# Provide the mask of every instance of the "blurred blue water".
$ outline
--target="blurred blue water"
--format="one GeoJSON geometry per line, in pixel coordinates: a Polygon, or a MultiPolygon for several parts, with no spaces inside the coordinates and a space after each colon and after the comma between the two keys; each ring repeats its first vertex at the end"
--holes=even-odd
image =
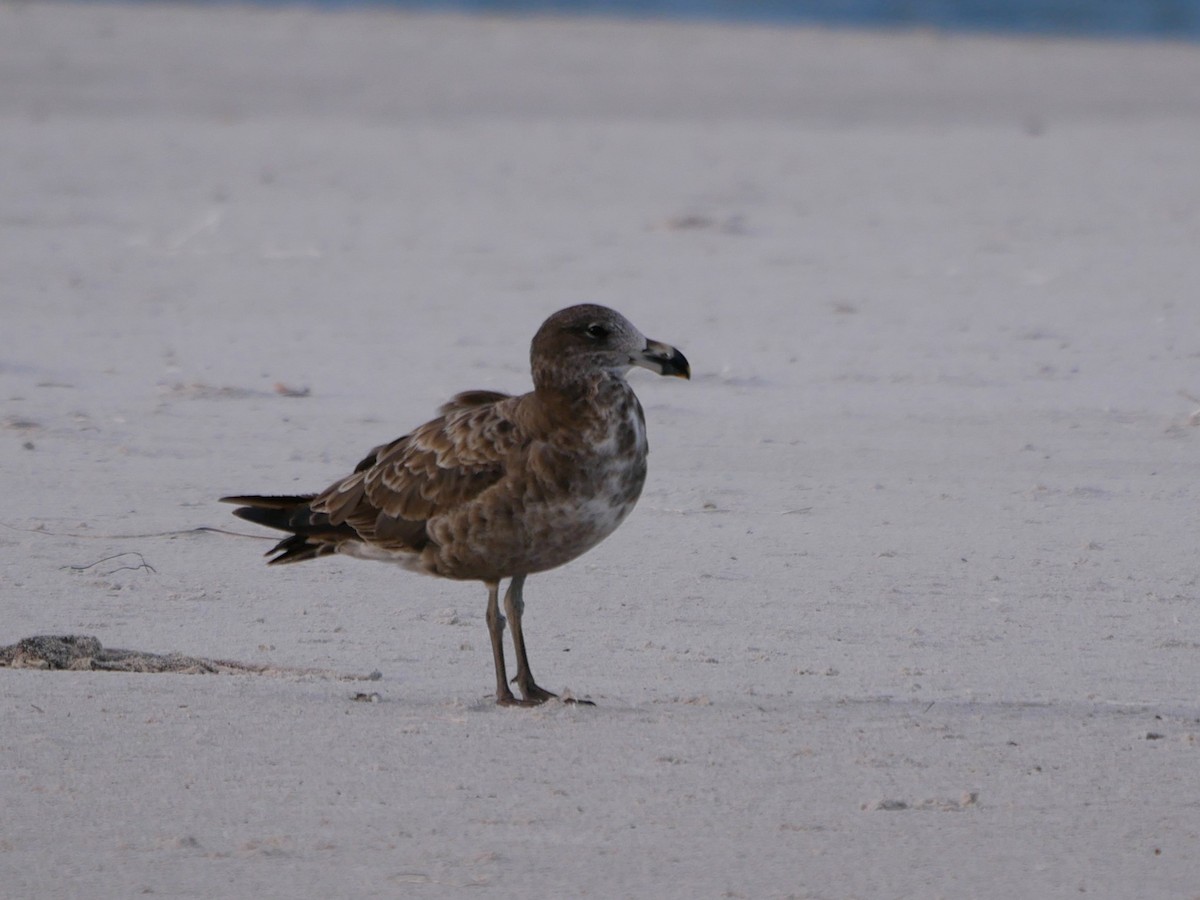
{"type": "MultiPolygon", "coordinates": [[[[361,6],[365,5],[507,14],[551,13],[705,19],[795,24],[812,23],[852,26],[887,27],[928,27],[959,31],[993,31],[1032,34],[1161,37],[1200,40],[1200,0],[308,0],[322,7],[361,6]]],[[[260,0],[271,5],[287,4],[291,0],[260,0]]]]}

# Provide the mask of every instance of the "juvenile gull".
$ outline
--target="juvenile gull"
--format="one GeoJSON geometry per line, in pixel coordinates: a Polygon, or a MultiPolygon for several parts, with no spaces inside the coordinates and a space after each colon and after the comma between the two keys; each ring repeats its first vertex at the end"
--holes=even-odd
{"type": "Polygon", "coordinates": [[[249,521],[292,533],[267,553],[271,564],[297,562],[335,553],[398,563],[406,568],[451,579],[482,581],[488,588],[487,620],[496,672],[496,696],[498,704],[537,704],[557,696],[535,684],[526,654],[522,625],[524,579],[529,575],[555,568],[581,555],[613,532],[634,507],[644,484],[648,449],[643,409],[625,377],[633,365],[663,374],[690,378],[689,363],[676,348],[646,338],[619,313],[598,305],[579,305],[556,312],[540,327],[531,344],[533,391],[517,397],[487,390],[460,393],[439,409],[440,416],[404,436],[373,449],[351,474],[317,494],[289,496],[232,496],[221,500],[242,505],[233,514],[249,521]],[[511,579],[503,600],[517,660],[515,682],[522,697],[517,701],[508,685],[498,589],[504,578],[511,579]]]}

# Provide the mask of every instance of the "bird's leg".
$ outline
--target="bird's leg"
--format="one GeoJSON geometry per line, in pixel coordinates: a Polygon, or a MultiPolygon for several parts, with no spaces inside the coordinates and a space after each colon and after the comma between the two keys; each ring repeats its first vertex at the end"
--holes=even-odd
{"type": "Polygon", "coordinates": [[[496,697],[499,704],[510,704],[515,702],[515,698],[507,682],[503,643],[503,635],[505,620],[499,610],[499,581],[487,583],[489,598],[486,613],[486,620],[491,640],[497,681],[496,697]]]}
{"type": "Polygon", "coordinates": [[[540,703],[557,696],[541,688],[535,684],[529,665],[523,636],[522,619],[524,606],[522,592],[525,576],[517,575],[512,578],[504,599],[505,612],[511,624],[512,639],[517,660],[517,671],[513,681],[518,687],[526,704],[540,703]]]}
{"type": "MultiPolygon", "coordinates": [[[[559,696],[540,687],[534,682],[527,656],[523,634],[522,619],[524,607],[522,593],[525,576],[519,575],[512,578],[504,599],[505,611],[509,619],[514,647],[517,659],[517,672],[513,680],[522,694],[524,705],[534,705],[559,696]]],[[[576,701],[572,699],[565,702],[593,705],[588,701],[576,701]]]]}

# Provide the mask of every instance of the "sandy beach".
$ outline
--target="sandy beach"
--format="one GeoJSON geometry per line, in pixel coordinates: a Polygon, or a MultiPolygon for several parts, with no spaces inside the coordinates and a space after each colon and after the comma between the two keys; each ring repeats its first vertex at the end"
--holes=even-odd
{"type": "Polygon", "coordinates": [[[94,635],[105,646],[237,663],[206,675],[0,668],[0,897],[257,897],[1200,898],[1200,165],[1200,46],[610,21],[244,8],[0,3],[0,13],[0,446],[0,646],[35,635],[94,635]],[[222,494],[320,491],[375,446],[418,425],[461,389],[528,390],[529,338],[551,311],[583,301],[609,305],[692,360],[690,384],[634,371],[652,446],[646,492],[627,523],[583,559],[528,581],[525,624],[540,682],[597,706],[496,707],[482,589],[340,557],[268,570],[268,535],[230,516],[222,494]]]}

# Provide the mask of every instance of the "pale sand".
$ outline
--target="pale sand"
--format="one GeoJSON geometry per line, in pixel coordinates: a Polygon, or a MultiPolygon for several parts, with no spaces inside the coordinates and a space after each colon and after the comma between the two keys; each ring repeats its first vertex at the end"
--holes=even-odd
{"type": "Polygon", "coordinates": [[[694,25],[41,4],[0,5],[0,467],[5,493],[0,545],[4,645],[35,634],[94,634],[107,646],[271,666],[278,677],[0,670],[0,895],[7,897],[814,897],[1195,897],[1200,894],[1200,561],[1200,156],[1200,47],[826,32],[694,25]],[[188,529],[251,530],[214,501],[227,492],[315,490],[462,389],[526,390],[528,338],[549,311],[584,300],[610,304],[690,358],[691,384],[636,377],[652,444],[647,492],[628,523],[584,559],[530,582],[526,625],[542,684],[597,700],[596,708],[496,709],[480,589],[338,558],[270,571],[259,556],[269,543],[188,529]],[[334,678],[375,671],[384,676],[367,687],[334,678]]]}

